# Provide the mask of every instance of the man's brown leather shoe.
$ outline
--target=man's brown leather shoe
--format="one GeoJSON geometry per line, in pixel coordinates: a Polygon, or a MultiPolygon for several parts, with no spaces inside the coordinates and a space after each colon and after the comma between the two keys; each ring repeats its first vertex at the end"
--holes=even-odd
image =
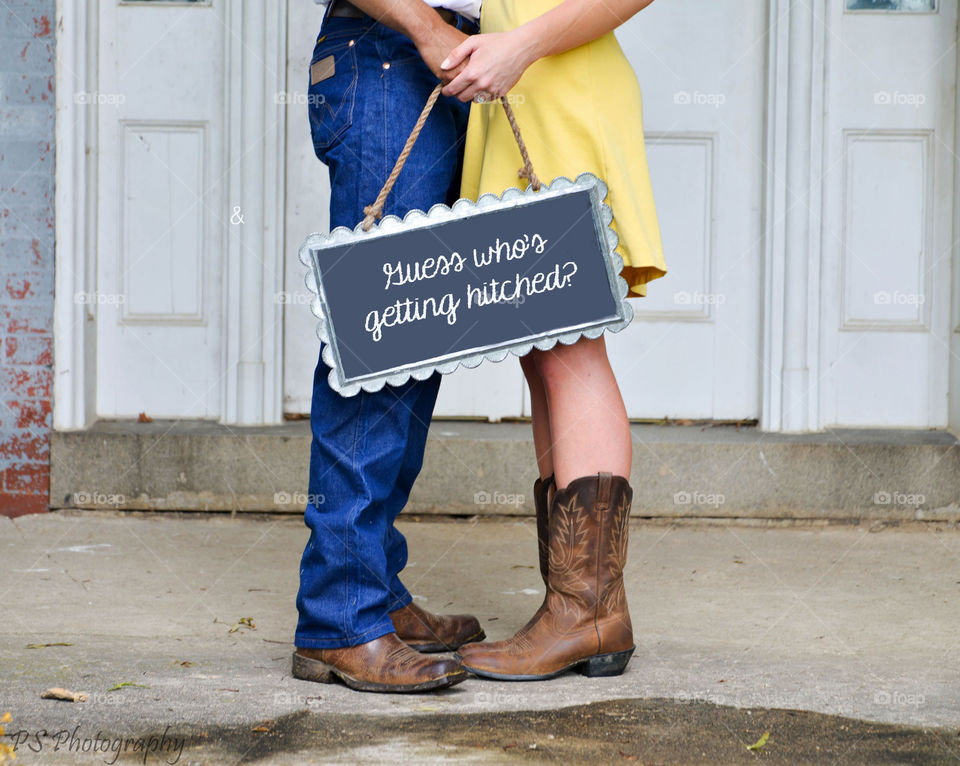
{"type": "Polygon", "coordinates": [[[316,649],[298,648],[293,656],[293,676],[299,679],[324,683],[334,683],[337,679],[354,690],[376,692],[418,692],[449,687],[468,679],[469,673],[454,659],[426,657],[400,640],[394,632],[357,646],[332,649],[316,649]]]}
{"type": "Polygon", "coordinates": [[[437,615],[429,613],[412,602],[406,606],[394,611],[389,614],[399,638],[413,648],[420,652],[431,652],[454,651],[468,642],[484,640],[485,635],[477,618],[470,615],[437,615]]]}

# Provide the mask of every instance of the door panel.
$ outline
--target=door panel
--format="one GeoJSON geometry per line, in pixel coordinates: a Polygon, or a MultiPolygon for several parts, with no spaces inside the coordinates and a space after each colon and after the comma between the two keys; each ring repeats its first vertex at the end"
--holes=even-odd
{"type": "Polygon", "coordinates": [[[224,29],[221,2],[173,4],[148,0],[134,4],[108,0],[100,4],[99,93],[99,108],[97,299],[97,416],[108,418],[136,417],[142,411],[153,417],[218,417],[220,407],[221,259],[225,222],[223,138],[224,88],[224,29]]]}
{"type": "Polygon", "coordinates": [[[848,0],[829,4],[827,110],[823,224],[822,317],[822,425],[943,427],[947,424],[948,359],[953,195],[953,148],[956,75],[957,0],[890,0],[848,0]]]}

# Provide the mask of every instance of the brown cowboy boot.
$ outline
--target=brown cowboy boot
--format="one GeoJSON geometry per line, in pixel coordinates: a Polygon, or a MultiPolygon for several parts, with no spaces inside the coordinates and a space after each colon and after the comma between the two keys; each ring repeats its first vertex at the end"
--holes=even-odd
{"type": "Polygon", "coordinates": [[[567,488],[557,490],[550,505],[549,534],[549,570],[546,607],[531,623],[511,639],[499,642],[471,644],[461,649],[459,656],[464,667],[479,676],[507,680],[539,680],[553,677],[569,669],[575,669],[588,677],[621,675],[635,649],[623,583],[623,567],[626,559],[629,515],[632,491],[625,477],[600,474],[574,480],[567,488]]]}
{"type": "MultiPolygon", "coordinates": [[[[534,495],[536,515],[539,565],[541,576],[545,586],[548,586],[549,574],[549,501],[551,490],[555,490],[555,479],[553,474],[545,479],[536,479],[534,487],[534,495]]],[[[533,626],[547,606],[547,596],[545,591],[544,601],[533,616],[519,631],[518,635],[523,634],[533,626]]]]}
{"type": "Polygon", "coordinates": [[[294,654],[292,673],[295,678],[323,683],[333,683],[338,680],[354,690],[376,692],[417,692],[450,687],[466,679],[469,675],[456,660],[428,657],[416,651],[400,640],[394,632],[369,642],[355,646],[332,649],[316,649],[298,648],[294,654]]]}
{"type": "Polygon", "coordinates": [[[437,615],[430,613],[412,602],[407,605],[390,613],[389,615],[399,638],[412,648],[420,652],[435,652],[452,651],[469,642],[483,640],[485,634],[476,617],[469,615],[437,615]]]}
{"type": "Polygon", "coordinates": [[[534,486],[534,497],[536,513],[538,548],[540,571],[545,587],[548,583],[549,565],[549,496],[551,488],[555,488],[555,476],[551,475],[545,479],[537,479],[534,486]]]}

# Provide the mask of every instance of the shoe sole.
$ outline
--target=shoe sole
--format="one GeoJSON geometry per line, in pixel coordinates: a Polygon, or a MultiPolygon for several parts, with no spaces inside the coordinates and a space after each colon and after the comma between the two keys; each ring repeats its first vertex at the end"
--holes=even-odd
{"type": "Polygon", "coordinates": [[[432,643],[407,641],[401,638],[410,647],[422,653],[432,653],[454,651],[469,643],[483,641],[486,637],[485,632],[482,630],[475,634],[458,643],[448,644],[437,642],[432,643]]]}
{"type": "Polygon", "coordinates": [[[465,681],[471,675],[464,669],[416,684],[389,684],[366,681],[354,678],[332,665],[293,653],[292,673],[295,678],[320,683],[333,683],[340,682],[352,689],[359,691],[387,693],[412,693],[447,688],[465,681]]]}
{"type": "Polygon", "coordinates": [[[465,662],[459,654],[455,655],[456,659],[462,663],[464,668],[476,676],[487,679],[511,681],[528,681],[549,680],[572,670],[577,672],[587,677],[610,677],[622,675],[636,647],[632,647],[628,650],[601,654],[578,660],[564,667],[546,674],[504,674],[472,666],[465,662]]]}

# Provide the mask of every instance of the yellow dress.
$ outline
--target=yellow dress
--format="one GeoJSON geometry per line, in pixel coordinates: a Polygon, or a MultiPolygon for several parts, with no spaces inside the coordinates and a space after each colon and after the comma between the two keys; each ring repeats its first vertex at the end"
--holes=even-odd
{"type": "MultiPolygon", "coordinates": [[[[633,295],[646,296],[646,283],[665,274],[666,270],[643,138],[641,92],[634,72],[612,33],[567,52],[541,59],[528,68],[509,96],[536,173],[544,184],[561,175],[573,179],[582,172],[591,172],[604,180],[608,188],[607,203],[614,211],[614,228],[619,237],[618,251],[625,263],[622,273],[633,295]]],[[[527,185],[516,173],[523,163],[502,105],[473,103],[469,116],[461,195],[472,200],[487,192],[499,194],[509,187],[527,185]]],[[[562,0],[483,0],[480,25],[482,33],[509,31],[555,7],[562,0]]]]}

